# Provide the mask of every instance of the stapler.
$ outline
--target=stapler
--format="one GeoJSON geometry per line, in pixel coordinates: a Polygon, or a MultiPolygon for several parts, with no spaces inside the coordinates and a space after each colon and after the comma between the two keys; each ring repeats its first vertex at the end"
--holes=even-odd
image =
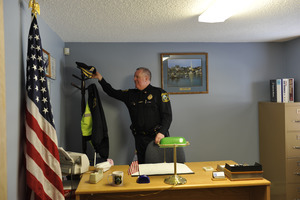
{"type": "Polygon", "coordinates": [[[91,183],[95,184],[100,181],[103,177],[103,171],[102,169],[98,169],[96,170],[90,174],[89,181],[91,183]]]}

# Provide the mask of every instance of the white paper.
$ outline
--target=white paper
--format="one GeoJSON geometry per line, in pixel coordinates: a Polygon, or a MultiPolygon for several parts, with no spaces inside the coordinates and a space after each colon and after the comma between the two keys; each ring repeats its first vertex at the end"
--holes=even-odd
{"type": "Polygon", "coordinates": [[[56,59],[50,56],[51,70],[51,77],[52,79],[56,79],[56,59]]]}
{"type": "MultiPolygon", "coordinates": [[[[132,176],[147,175],[169,175],[174,174],[174,163],[157,163],[153,164],[140,164],[139,167],[139,172],[132,174],[132,176]]],[[[190,174],[195,173],[186,165],[181,163],[177,163],[177,174],[190,174]]]]}

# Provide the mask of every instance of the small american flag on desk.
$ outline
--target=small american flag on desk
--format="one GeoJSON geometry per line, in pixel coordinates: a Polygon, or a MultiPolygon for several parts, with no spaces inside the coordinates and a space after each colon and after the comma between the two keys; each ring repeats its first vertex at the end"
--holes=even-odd
{"type": "Polygon", "coordinates": [[[63,188],[58,150],[57,145],[57,138],[49,96],[47,81],[45,74],[45,64],[43,58],[41,40],[36,16],[33,16],[28,37],[27,64],[26,99],[25,118],[26,116],[26,142],[25,146],[26,170],[26,183],[28,187],[31,199],[50,199],[55,200],[64,199],[63,188]]]}

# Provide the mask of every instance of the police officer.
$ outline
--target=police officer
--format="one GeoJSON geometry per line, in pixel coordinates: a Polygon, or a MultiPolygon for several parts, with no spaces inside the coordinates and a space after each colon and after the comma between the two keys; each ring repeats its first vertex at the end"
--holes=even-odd
{"type": "Polygon", "coordinates": [[[106,81],[98,71],[91,78],[97,78],[105,93],[114,98],[124,102],[128,109],[132,123],[130,127],[135,138],[135,144],[137,152],[139,165],[145,162],[145,152],[148,144],[154,139],[156,144],[158,144],[162,138],[169,136],[168,130],[172,120],[172,114],[170,100],[167,92],[160,88],[151,85],[151,73],[149,69],[145,68],[137,68],[134,75],[135,89],[123,90],[116,90],[108,83],[106,81]]]}

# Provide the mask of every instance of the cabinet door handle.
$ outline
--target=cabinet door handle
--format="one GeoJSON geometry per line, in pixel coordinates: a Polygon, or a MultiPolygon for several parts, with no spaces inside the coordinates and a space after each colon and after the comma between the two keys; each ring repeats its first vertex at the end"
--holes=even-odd
{"type": "Polygon", "coordinates": [[[293,120],[292,122],[296,123],[300,123],[300,120],[293,120]]]}
{"type": "Polygon", "coordinates": [[[300,149],[300,146],[293,146],[293,149],[300,149]]]}
{"type": "Polygon", "coordinates": [[[294,174],[298,176],[300,176],[300,172],[295,172],[294,174]]]}

